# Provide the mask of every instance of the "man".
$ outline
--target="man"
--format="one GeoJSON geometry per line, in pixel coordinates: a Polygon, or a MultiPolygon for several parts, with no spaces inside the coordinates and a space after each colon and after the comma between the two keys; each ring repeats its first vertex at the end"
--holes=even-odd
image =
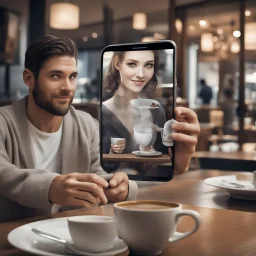
{"type": "MultiPolygon", "coordinates": [[[[134,181],[129,181],[127,175],[121,172],[115,173],[108,183],[102,175],[106,174],[100,166],[98,124],[89,114],[74,109],[71,105],[76,87],[77,67],[77,46],[71,39],[46,36],[31,44],[25,53],[25,68],[22,79],[29,88],[29,95],[23,99],[15,102],[10,106],[0,107],[0,222],[10,221],[23,218],[50,213],[52,208],[81,207],[89,207],[94,205],[133,199],[137,196],[137,186],[134,181]]],[[[173,133],[173,139],[177,141],[177,149],[175,171],[177,175],[187,171],[191,156],[194,151],[199,131],[199,126],[196,114],[191,110],[184,108],[176,108],[176,119],[181,122],[174,127],[178,133],[173,133]]]]}
{"type": "Polygon", "coordinates": [[[199,97],[202,99],[202,103],[205,104],[210,104],[213,94],[212,96],[212,88],[206,84],[206,83],[205,79],[201,79],[200,81],[201,87],[200,94],[199,92],[199,97]]]}

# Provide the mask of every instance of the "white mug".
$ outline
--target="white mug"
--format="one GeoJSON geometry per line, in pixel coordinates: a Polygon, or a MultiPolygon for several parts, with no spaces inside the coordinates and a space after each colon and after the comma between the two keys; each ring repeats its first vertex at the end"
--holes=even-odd
{"type": "Polygon", "coordinates": [[[111,137],[111,144],[116,145],[118,145],[120,143],[125,143],[126,139],[124,138],[117,138],[111,137]]]}
{"type": "Polygon", "coordinates": [[[177,121],[173,119],[170,120],[165,123],[165,124],[163,129],[161,133],[162,139],[162,143],[166,146],[173,146],[174,142],[173,139],[170,138],[170,135],[173,131],[171,127],[171,126],[173,123],[177,123],[177,121]]]}
{"type": "Polygon", "coordinates": [[[200,216],[196,211],[190,210],[182,210],[182,206],[179,204],[166,201],[148,200],[140,200],[136,201],[128,201],[114,204],[114,210],[116,218],[117,231],[119,236],[129,247],[132,252],[139,255],[156,255],[160,254],[167,243],[177,241],[185,238],[192,234],[199,228],[200,222],[200,216]],[[195,225],[190,231],[183,233],[176,232],[176,227],[180,217],[187,215],[190,216],[195,220],[195,225]]]}
{"type": "Polygon", "coordinates": [[[134,138],[139,145],[143,147],[148,146],[152,140],[153,134],[153,130],[151,126],[151,124],[148,126],[143,125],[145,124],[135,124],[133,128],[134,134],[134,138]]]}
{"type": "Polygon", "coordinates": [[[82,251],[91,252],[95,253],[102,252],[109,249],[113,246],[115,238],[117,235],[115,218],[107,216],[102,216],[87,215],[83,216],[75,216],[67,218],[69,231],[72,239],[74,243],[74,247],[82,251]]]}

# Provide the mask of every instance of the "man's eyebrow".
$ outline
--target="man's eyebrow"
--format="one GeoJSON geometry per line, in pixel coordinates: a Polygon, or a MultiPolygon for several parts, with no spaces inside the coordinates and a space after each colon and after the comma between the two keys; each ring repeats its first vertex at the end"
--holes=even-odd
{"type": "MultiPolygon", "coordinates": [[[[59,74],[63,74],[64,72],[60,70],[51,70],[47,73],[52,73],[57,74],[55,73],[59,74]]],[[[74,75],[77,75],[78,73],[79,72],[75,71],[70,74],[74,75]]]]}

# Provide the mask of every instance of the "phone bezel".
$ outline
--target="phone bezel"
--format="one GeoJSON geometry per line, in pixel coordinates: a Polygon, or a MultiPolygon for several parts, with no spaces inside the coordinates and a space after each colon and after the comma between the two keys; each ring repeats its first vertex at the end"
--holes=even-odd
{"type": "MultiPolygon", "coordinates": [[[[105,52],[122,51],[133,51],[152,50],[156,50],[173,49],[173,92],[174,98],[172,108],[174,119],[175,115],[174,111],[176,104],[176,85],[177,87],[176,78],[176,45],[174,41],[168,40],[163,40],[163,41],[135,43],[119,44],[106,46],[102,51],[101,56],[101,73],[100,71],[101,76],[100,97],[100,164],[104,171],[104,165],[101,163],[103,162],[102,155],[102,126],[101,118],[102,116],[102,101],[103,79],[103,56],[105,52]]],[[[170,167],[170,176],[163,177],[151,176],[133,175],[129,174],[128,176],[130,180],[149,181],[158,181],[163,182],[170,181],[174,177],[174,173],[175,159],[174,157],[175,141],[173,147],[170,147],[172,151],[172,164],[170,167]]]]}

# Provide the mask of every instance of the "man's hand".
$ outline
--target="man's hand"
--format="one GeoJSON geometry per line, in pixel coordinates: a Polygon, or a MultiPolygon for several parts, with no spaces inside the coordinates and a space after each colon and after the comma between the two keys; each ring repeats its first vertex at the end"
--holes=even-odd
{"type": "Polygon", "coordinates": [[[106,180],[95,174],[89,173],[81,174],[83,173],[72,173],[65,175],[60,175],[54,178],[50,187],[49,192],[49,200],[53,203],[63,206],[81,206],[87,208],[100,203],[106,204],[108,201],[104,193],[103,189],[108,187],[108,183],[106,180]]]}
{"type": "Polygon", "coordinates": [[[117,202],[126,200],[126,199],[128,195],[129,184],[129,180],[127,174],[123,172],[118,172],[113,175],[109,182],[109,187],[106,189],[104,189],[105,194],[109,202],[117,202]]]}
{"type": "MultiPolygon", "coordinates": [[[[171,134],[171,138],[175,141],[175,164],[174,168],[175,174],[182,174],[188,170],[190,161],[192,156],[195,151],[195,147],[197,143],[197,138],[200,131],[200,127],[196,113],[192,110],[188,108],[180,107],[175,107],[175,120],[180,122],[172,124],[172,129],[175,131],[171,134]]],[[[171,157],[172,152],[169,147],[169,153],[171,157]]]]}

